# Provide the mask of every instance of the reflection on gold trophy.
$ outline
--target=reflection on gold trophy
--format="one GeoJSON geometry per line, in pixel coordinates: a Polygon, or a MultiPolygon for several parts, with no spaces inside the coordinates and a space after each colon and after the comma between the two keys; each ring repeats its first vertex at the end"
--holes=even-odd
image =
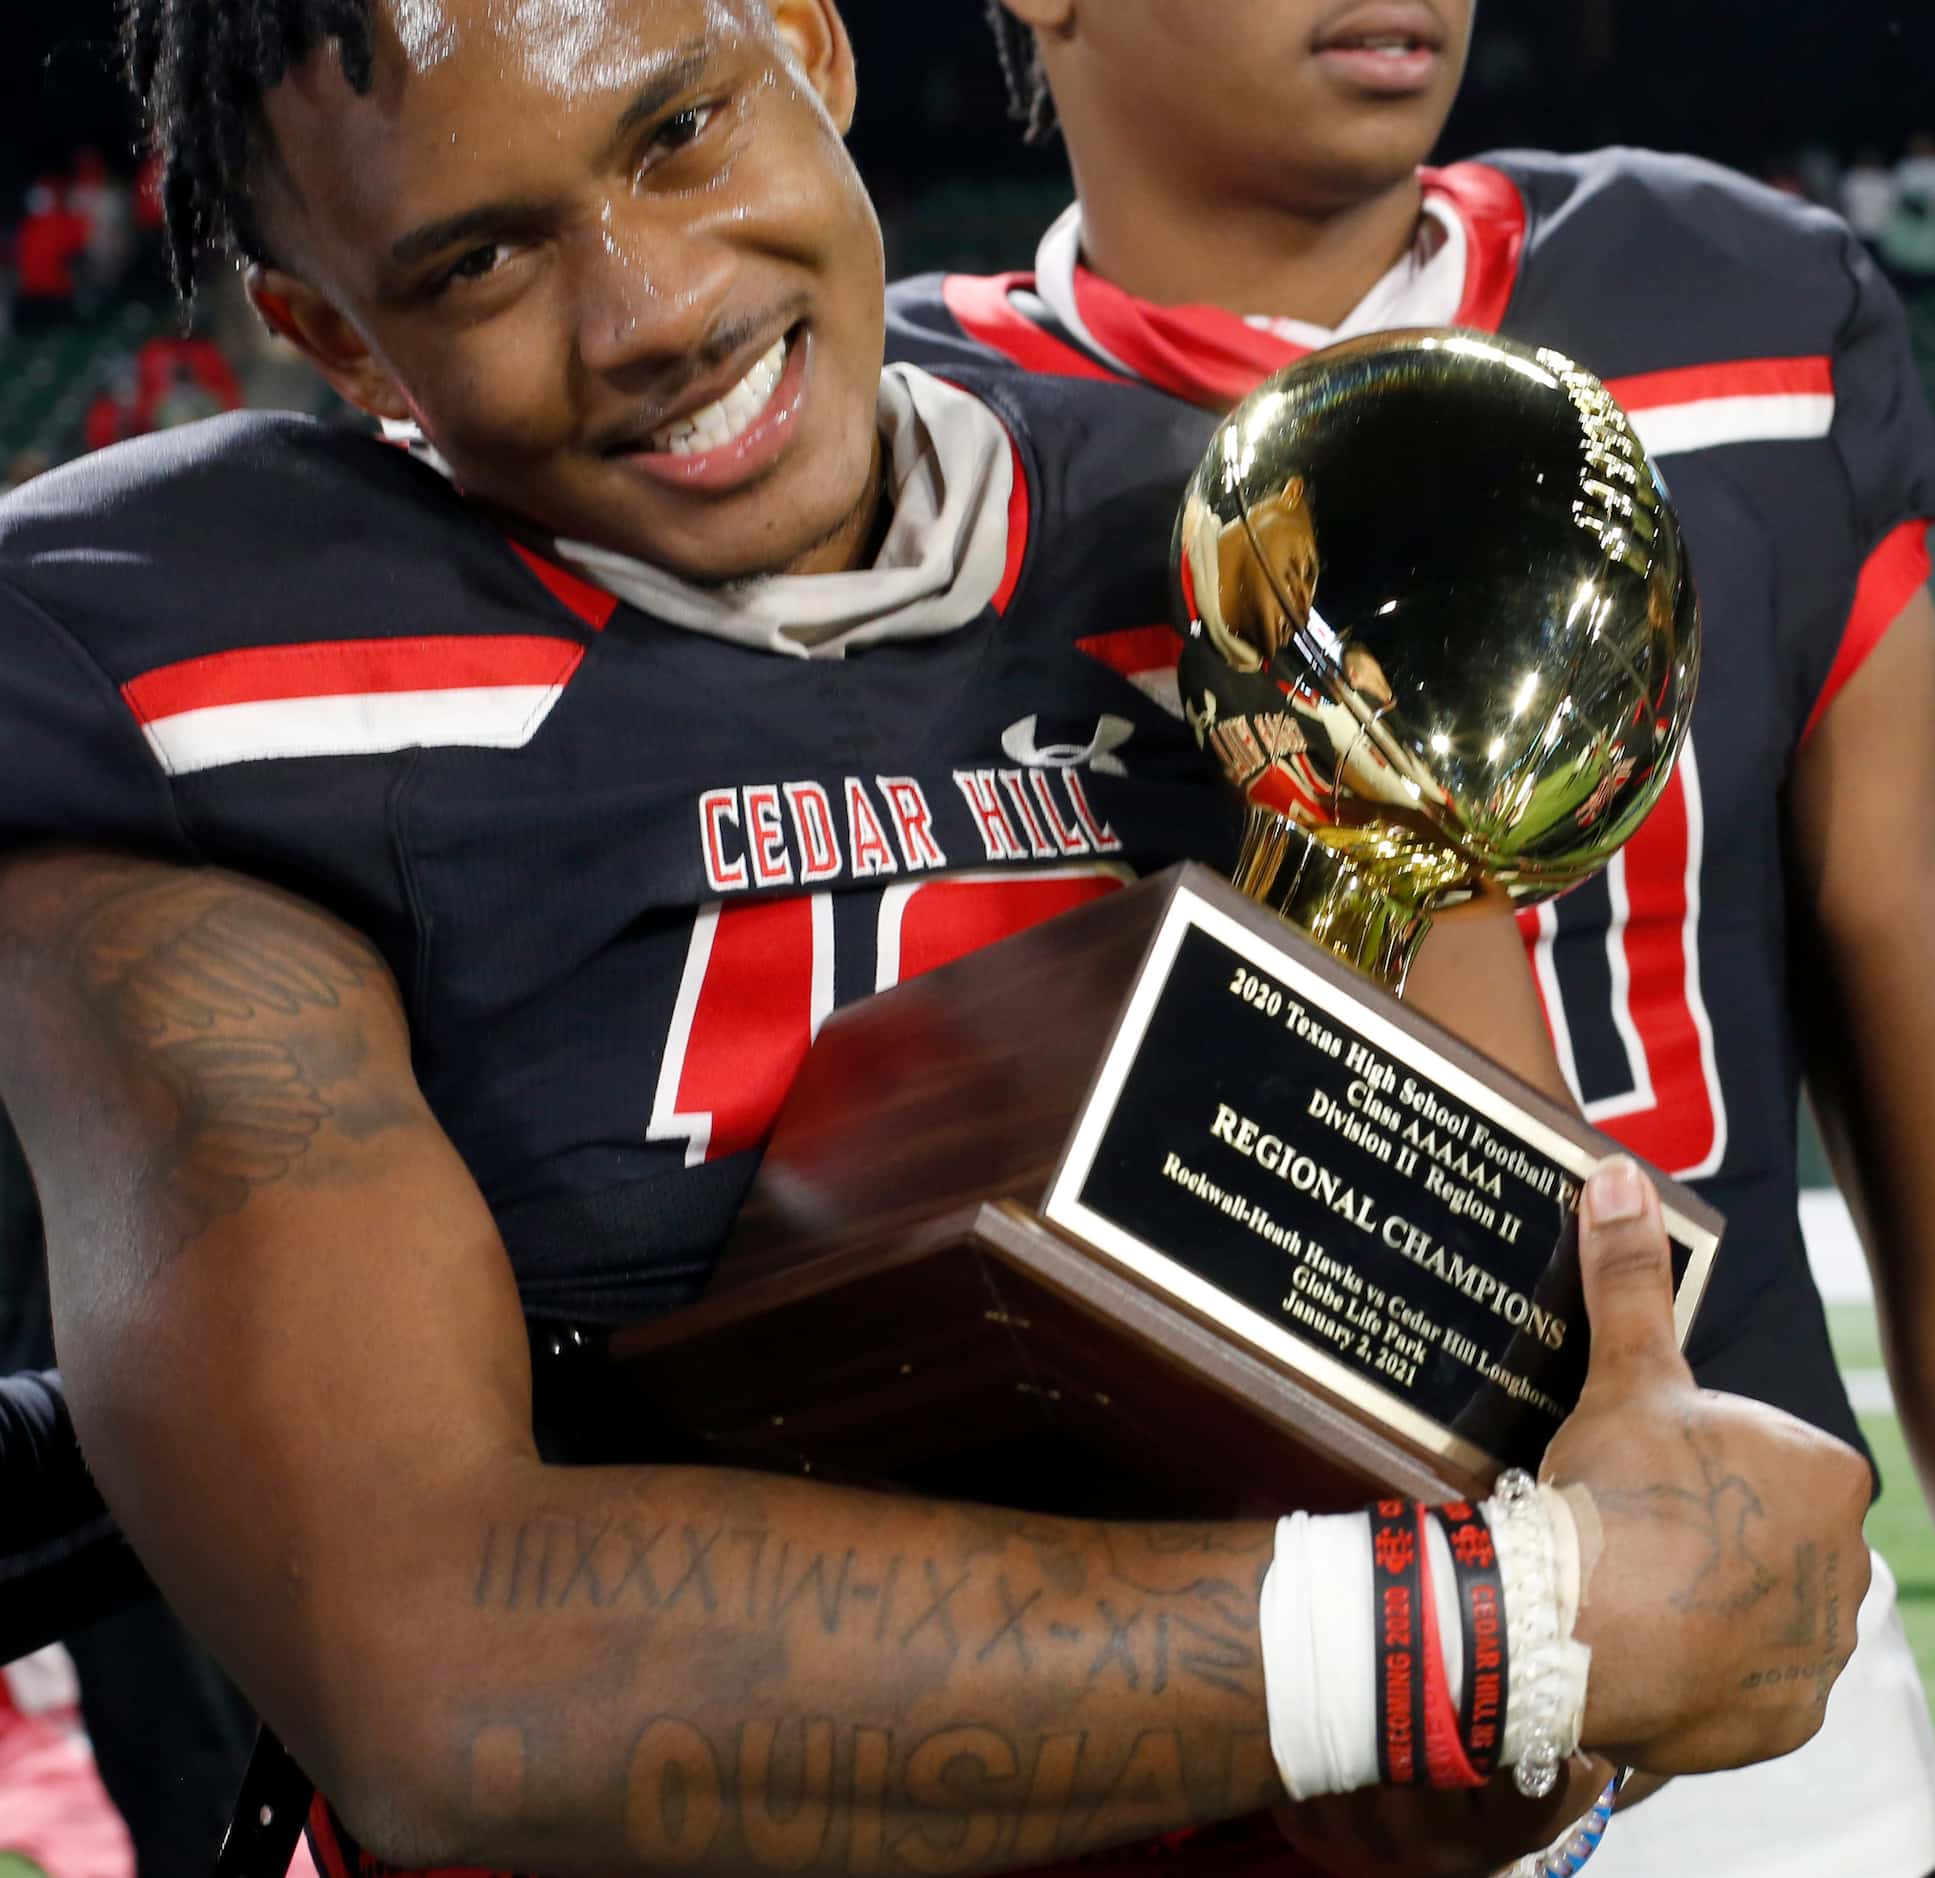
{"type": "Polygon", "coordinates": [[[1495,881],[1522,904],[1548,897],[1598,871],[1641,824],[1667,782],[1690,719],[1699,666],[1699,612],[1673,507],[1629,421],[1598,380],[1561,356],[1485,335],[1447,331],[1382,335],[1329,349],[1268,380],[1218,429],[1177,520],[1176,575],[1188,637],[1179,675],[1189,723],[1250,809],[1236,885],[1397,991],[1436,911],[1495,881]]]}

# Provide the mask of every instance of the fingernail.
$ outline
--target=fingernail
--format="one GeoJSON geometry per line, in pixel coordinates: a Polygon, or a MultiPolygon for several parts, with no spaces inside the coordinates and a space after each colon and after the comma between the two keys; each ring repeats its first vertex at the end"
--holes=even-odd
{"type": "Polygon", "coordinates": [[[1646,1211],[1649,1183],[1636,1162],[1622,1155],[1603,1162],[1588,1179],[1585,1196],[1591,1222],[1600,1225],[1618,1224],[1641,1218],[1646,1211]]]}

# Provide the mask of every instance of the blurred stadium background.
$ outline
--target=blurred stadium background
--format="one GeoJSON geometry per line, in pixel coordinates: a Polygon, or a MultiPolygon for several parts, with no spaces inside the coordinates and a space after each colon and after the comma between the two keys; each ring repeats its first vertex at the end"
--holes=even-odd
{"type": "MultiPolygon", "coordinates": [[[[1926,381],[1935,396],[1935,13],[1926,0],[1784,0],[1778,8],[1732,0],[1484,0],[1472,75],[1445,144],[1448,157],[1513,143],[1572,150],[1617,141],[1699,152],[1847,214],[1880,254],[1910,307],[1926,381]]],[[[112,0],[9,0],[0,56],[0,481],[13,484],[92,446],[242,402],[329,411],[305,372],[260,333],[228,272],[204,280],[191,339],[162,279],[154,207],[113,70],[112,0]]],[[[1068,197],[1059,151],[1024,147],[1009,120],[979,0],[848,0],[863,78],[855,151],[880,204],[895,273],[946,265],[977,270],[1026,265],[1039,232],[1068,197]]],[[[1869,1531],[1900,1577],[1904,1613],[1929,1687],[1935,1690],[1935,1533],[1892,1408],[1865,1265],[1817,1144],[1803,1121],[1804,1219],[1838,1350],[1887,1483],[1869,1531]]],[[[0,1368],[44,1359],[46,1330],[31,1193],[0,1132],[0,1368]]],[[[7,1772],[0,1756],[0,1874],[34,1870],[9,1858],[7,1772]]],[[[143,1877],[164,1865],[142,1848],[143,1877]]],[[[206,1871],[206,1859],[189,1855],[178,1869],[206,1871]]]]}

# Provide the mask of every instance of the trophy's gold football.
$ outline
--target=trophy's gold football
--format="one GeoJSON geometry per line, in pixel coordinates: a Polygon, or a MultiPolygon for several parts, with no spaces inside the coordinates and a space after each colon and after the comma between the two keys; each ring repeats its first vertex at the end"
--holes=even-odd
{"type": "Polygon", "coordinates": [[[1179,675],[1190,725],[1251,809],[1237,883],[1355,963],[1398,986],[1434,911],[1492,880],[1522,903],[1542,899],[1595,873],[1639,827],[1667,782],[1689,724],[1700,661],[1700,615],[1677,519],[1665,487],[1625,414],[1597,378],[1560,355],[1473,332],[1425,331],[1374,336],[1323,351],[1267,381],[1222,424],[1192,482],[1177,522],[1175,570],[1187,637],[1179,675]]]}

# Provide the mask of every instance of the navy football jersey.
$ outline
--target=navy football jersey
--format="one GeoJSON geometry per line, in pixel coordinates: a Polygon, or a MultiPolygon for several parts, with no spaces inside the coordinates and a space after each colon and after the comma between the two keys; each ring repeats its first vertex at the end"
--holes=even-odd
{"type": "MultiPolygon", "coordinates": [[[[1517,152],[1426,174],[1427,203],[1465,248],[1457,321],[1565,352],[1607,380],[1661,466],[1683,519],[1706,621],[1703,683],[1684,760],[1654,816],[1603,876],[1522,919],[1559,1058],[1588,1118],[1652,1162],[1691,1182],[1728,1216],[1727,1236],[1689,1349],[1704,1382],[1766,1398],[1857,1440],[1804,1254],[1796,1207],[1797,1041],[1789,1013],[1782,793],[1795,755],[1824,711],[1928,576],[1927,527],[1935,512],[1935,430],[1916,382],[1898,302],[1841,222],[1702,162],[1625,150],[1575,158],[1517,152]]],[[[1199,414],[1198,447],[1228,404],[1307,349],[1280,329],[1209,308],[1151,308],[1081,268],[1066,217],[1030,274],[912,279],[890,295],[889,353],[945,370],[1003,361],[1016,373],[1113,387],[1139,402],[1152,387],[1199,414]]],[[[1390,501],[1407,499],[1394,465],[1390,501]]]]}
{"type": "Polygon", "coordinates": [[[503,533],[422,462],[376,439],[280,415],[226,417],[118,448],[42,478],[0,505],[0,847],[64,836],[239,869],[305,895],[366,933],[385,953],[406,1002],[420,1083],[500,1224],[530,1315],[617,1322],[689,1296],[721,1242],[783,1093],[827,1011],[1186,856],[1231,862],[1236,818],[1171,710],[1129,678],[1164,607],[1161,556],[1123,554],[1124,539],[1166,540],[1198,418],[1165,398],[1001,377],[986,394],[1013,446],[1005,572],[988,608],[959,630],[812,659],[780,656],[652,619],[503,533]]]}

